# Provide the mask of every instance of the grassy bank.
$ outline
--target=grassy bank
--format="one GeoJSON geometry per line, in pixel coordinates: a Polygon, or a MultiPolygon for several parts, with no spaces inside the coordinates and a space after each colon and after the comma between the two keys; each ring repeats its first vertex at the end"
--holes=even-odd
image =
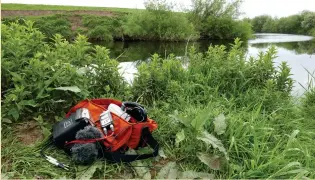
{"type": "Polygon", "coordinates": [[[137,77],[131,85],[127,84],[118,72],[118,62],[108,56],[110,52],[104,47],[92,46],[84,36],[79,36],[71,44],[59,35],[55,36],[52,43],[47,43],[43,34],[32,26],[31,21],[24,25],[14,24],[2,25],[1,87],[2,91],[2,175],[9,178],[149,178],[164,178],[171,177],[186,178],[207,177],[225,179],[235,178],[242,179],[262,178],[285,179],[315,178],[314,170],[315,166],[314,128],[315,92],[312,86],[303,98],[297,100],[290,96],[293,81],[290,77],[290,68],[284,63],[275,68],[273,61],[277,53],[275,47],[255,58],[245,61],[245,52],[240,48],[241,42],[237,38],[228,52],[225,46],[210,46],[205,54],[199,53],[193,48],[188,50],[187,58],[180,60],[172,55],[164,59],[155,54],[150,60],[139,65],[137,77]],[[149,116],[157,121],[159,128],[153,135],[160,143],[163,151],[158,158],[135,162],[130,166],[123,164],[110,164],[105,161],[98,161],[90,167],[74,165],[62,151],[55,149],[48,153],[71,165],[71,171],[63,171],[40,159],[39,151],[43,140],[49,136],[49,130],[54,122],[61,120],[70,107],[84,98],[113,97],[122,100],[137,101],[147,108],[149,116]],[[25,132],[32,134],[33,139],[26,145],[25,132]],[[83,68],[91,64],[97,64],[93,69],[83,68]]]}
{"type": "Polygon", "coordinates": [[[52,5],[44,5],[28,4],[24,4],[6,3],[2,3],[1,5],[1,9],[4,10],[61,10],[66,11],[85,10],[96,11],[110,11],[115,12],[130,13],[138,11],[141,11],[141,9],[124,8],[108,7],[98,7],[78,6],[72,6],[52,5]]]}
{"type": "Polygon", "coordinates": [[[204,6],[209,6],[208,10],[216,12],[224,11],[227,14],[215,14],[206,12],[202,13],[193,10],[188,12],[175,12],[172,6],[169,4],[151,1],[145,4],[146,9],[138,9],[108,8],[57,6],[33,5],[9,4],[4,5],[4,10],[12,10],[3,13],[8,13],[3,20],[6,23],[15,21],[20,19],[35,20],[35,27],[39,28],[47,37],[48,39],[53,37],[52,35],[58,33],[70,40],[80,34],[87,36],[91,40],[95,40],[110,41],[117,40],[121,41],[128,40],[170,41],[182,41],[204,39],[233,39],[238,37],[246,41],[252,34],[250,24],[245,21],[235,20],[233,12],[239,6],[233,5],[227,7],[218,5],[218,3],[223,3],[223,1],[216,0],[207,2],[204,6]],[[216,4],[216,6],[212,6],[211,3],[216,4]],[[19,13],[24,15],[19,17],[19,13]],[[212,9],[214,7],[217,9],[212,9]]]}

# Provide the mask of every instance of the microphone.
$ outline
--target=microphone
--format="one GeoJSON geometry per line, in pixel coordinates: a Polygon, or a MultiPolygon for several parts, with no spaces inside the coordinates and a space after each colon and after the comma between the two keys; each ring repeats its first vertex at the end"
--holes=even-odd
{"type": "MultiPolygon", "coordinates": [[[[71,149],[72,155],[72,159],[76,162],[80,164],[85,164],[83,165],[91,164],[98,156],[99,147],[97,146],[96,142],[94,143],[79,143],[74,145],[71,149]]],[[[80,140],[80,139],[84,140],[85,139],[90,139],[101,138],[104,136],[100,131],[100,130],[93,126],[89,125],[90,126],[87,126],[83,129],[78,131],[76,134],[76,139],[80,140]]]]}

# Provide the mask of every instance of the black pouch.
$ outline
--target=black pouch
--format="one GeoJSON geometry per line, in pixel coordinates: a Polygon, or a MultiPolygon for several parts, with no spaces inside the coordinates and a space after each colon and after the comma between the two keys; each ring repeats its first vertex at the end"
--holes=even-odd
{"type": "Polygon", "coordinates": [[[57,123],[53,126],[53,141],[56,146],[60,148],[63,148],[66,142],[74,140],[77,132],[82,129],[86,126],[89,125],[89,115],[88,110],[84,108],[79,108],[76,112],[71,114],[70,117],[67,118],[57,123]]]}

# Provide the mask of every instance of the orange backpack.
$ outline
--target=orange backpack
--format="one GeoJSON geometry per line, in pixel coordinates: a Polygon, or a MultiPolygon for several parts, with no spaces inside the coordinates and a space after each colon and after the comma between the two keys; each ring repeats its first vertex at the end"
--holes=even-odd
{"type": "MultiPolygon", "coordinates": [[[[112,118],[114,127],[114,131],[109,130],[108,134],[101,138],[84,140],[75,140],[68,142],[66,142],[66,146],[72,145],[76,143],[87,143],[100,142],[104,146],[105,152],[105,158],[117,162],[121,162],[119,161],[128,162],[153,157],[158,155],[159,145],[157,141],[153,137],[151,133],[156,130],[158,126],[156,122],[148,117],[145,122],[139,122],[132,116],[128,122],[126,120],[113,113],[111,113],[112,118]],[[125,155],[125,153],[128,148],[135,149],[139,147],[143,147],[148,145],[155,151],[151,154],[133,155],[125,155]]],[[[84,108],[88,109],[90,113],[90,123],[94,126],[98,128],[102,133],[103,131],[100,121],[100,116],[103,112],[107,110],[110,104],[114,104],[120,107],[122,106],[122,102],[114,99],[102,98],[104,99],[95,99],[89,100],[87,99],[80,102],[76,105],[70,109],[66,116],[67,119],[71,114],[76,112],[77,109],[84,108]]]]}

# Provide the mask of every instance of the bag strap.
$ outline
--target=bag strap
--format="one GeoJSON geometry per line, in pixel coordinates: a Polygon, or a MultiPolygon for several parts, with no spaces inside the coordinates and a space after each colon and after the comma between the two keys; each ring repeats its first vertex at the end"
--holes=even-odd
{"type": "Polygon", "coordinates": [[[116,162],[131,162],[137,160],[148,159],[146,158],[156,157],[158,154],[159,149],[159,145],[157,141],[154,138],[147,127],[142,130],[142,134],[141,137],[145,142],[147,144],[155,151],[152,153],[137,155],[127,155],[122,153],[118,151],[114,152],[110,152],[104,153],[104,157],[108,160],[110,160],[116,162]],[[143,139],[146,138],[146,140],[143,139]]]}

